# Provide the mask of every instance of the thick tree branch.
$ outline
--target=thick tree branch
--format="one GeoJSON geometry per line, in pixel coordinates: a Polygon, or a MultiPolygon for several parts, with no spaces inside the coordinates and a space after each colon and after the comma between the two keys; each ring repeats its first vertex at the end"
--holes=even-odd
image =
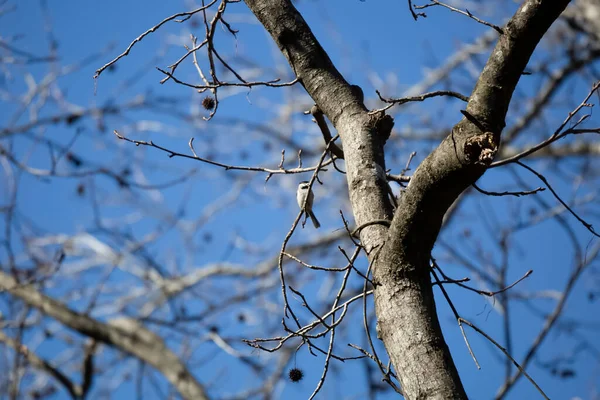
{"type": "Polygon", "coordinates": [[[462,191],[482,175],[498,148],[500,135],[512,93],[535,47],[545,32],[566,6],[568,1],[538,3],[532,0],[523,4],[506,26],[505,33],[499,40],[486,65],[470,98],[466,113],[471,118],[465,118],[457,124],[436,150],[430,154],[416,170],[407,189],[403,194],[392,225],[387,247],[402,247],[409,250],[411,254],[420,254],[421,261],[427,262],[430,251],[437,236],[444,213],[462,191]]]}
{"type": "Polygon", "coordinates": [[[65,305],[41,293],[32,286],[27,284],[20,284],[11,276],[0,271],[0,291],[5,291],[34,307],[72,329],[103,343],[107,344],[132,355],[158,369],[178,391],[184,399],[197,400],[208,399],[201,384],[193,377],[186,367],[173,352],[168,349],[161,338],[130,319],[120,319],[110,324],[106,324],[72,310],[65,305]]]}
{"type": "Polygon", "coordinates": [[[408,187],[401,197],[384,247],[377,261],[374,276],[376,285],[375,298],[379,332],[399,374],[404,391],[412,398],[467,398],[442,336],[436,313],[428,266],[431,250],[439,232],[444,214],[459,195],[481,176],[497,152],[507,110],[515,87],[537,44],[549,27],[567,5],[568,1],[541,2],[529,0],[522,5],[505,27],[470,97],[464,119],[457,124],[436,150],[429,155],[416,170],[408,187]]]}

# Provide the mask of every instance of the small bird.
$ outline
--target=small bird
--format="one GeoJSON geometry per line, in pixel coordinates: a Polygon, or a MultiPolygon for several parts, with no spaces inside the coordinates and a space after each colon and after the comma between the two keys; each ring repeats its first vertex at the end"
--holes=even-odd
{"type": "Polygon", "coordinates": [[[312,190],[310,190],[309,183],[308,181],[302,181],[299,185],[297,191],[297,198],[298,206],[305,211],[308,216],[311,220],[315,228],[319,228],[320,224],[312,210],[314,196],[312,190]]]}

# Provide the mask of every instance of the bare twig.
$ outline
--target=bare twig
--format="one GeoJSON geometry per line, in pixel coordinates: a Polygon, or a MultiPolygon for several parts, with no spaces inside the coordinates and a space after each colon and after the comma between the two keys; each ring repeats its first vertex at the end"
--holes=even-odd
{"type": "Polygon", "coordinates": [[[473,324],[464,318],[460,318],[460,322],[465,324],[469,326],[484,337],[504,353],[505,356],[511,360],[511,361],[523,375],[525,375],[543,397],[544,399],[549,400],[548,396],[544,392],[535,381],[509,353],[497,342],[483,331],[473,324]]]}
{"type": "Polygon", "coordinates": [[[569,129],[562,131],[565,127],[580,110],[586,107],[593,107],[588,102],[591,97],[600,87],[600,80],[592,86],[592,88],[585,98],[574,110],[570,112],[566,118],[550,137],[542,142],[520,153],[503,160],[492,163],[488,168],[493,168],[517,161],[533,153],[570,134],[578,134],[591,132],[598,133],[600,132],[600,128],[596,129],[576,129],[576,127],[589,117],[589,114],[584,116],[569,129]]]}
{"type": "MultiPolygon", "coordinates": [[[[447,292],[441,283],[436,273],[434,268],[431,268],[431,272],[436,282],[440,288],[457,321],[460,330],[469,352],[477,367],[477,369],[481,369],[481,368],[473,352],[469,342],[464,331],[462,327],[460,315],[459,316],[458,312],[450,298],[447,292]]],[[[435,266],[435,260],[432,259],[432,266],[435,266]]]]}
{"type": "MultiPolygon", "coordinates": [[[[437,284],[449,283],[456,284],[461,287],[468,290],[476,293],[482,295],[489,297],[493,297],[498,294],[506,291],[510,289],[528,277],[533,273],[533,270],[529,270],[520,278],[511,284],[496,291],[487,291],[473,288],[462,283],[469,280],[467,278],[458,280],[453,279],[448,277],[439,266],[436,261],[432,259],[432,266],[440,272],[445,281],[441,281],[437,284]]],[[[492,280],[489,276],[486,280],[489,282],[492,282],[492,280]]]]}
{"type": "Polygon", "coordinates": [[[299,82],[298,77],[289,82],[279,83],[280,79],[279,78],[269,81],[265,81],[243,82],[240,83],[236,82],[225,82],[219,81],[218,83],[206,85],[198,85],[192,84],[182,81],[177,78],[171,73],[164,70],[160,68],[156,67],[156,69],[170,78],[175,82],[182,85],[192,88],[200,90],[205,89],[216,89],[220,87],[251,87],[255,86],[280,87],[292,86],[299,82]]]}
{"type": "Polygon", "coordinates": [[[497,192],[493,192],[487,191],[482,189],[474,183],[471,185],[479,192],[486,195],[493,196],[513,196],[518,197],[535,194],[539,192],[545,191],[545,188],[541,187],[532,190],[526,191],[511,191],[497,192]]]}
{"type": "Polygon", "coordinates": [[[500,34],[504,33],[502,29],[498,26],[490,23],[479,18],[475,16],[468,10],[463,11],[449,5],[436,0],[431,0],[432,3],[421,6],[415,6],[416,9],[422,9],[437,5],[445,7],[449,9],[454,12],[456,12],[469,17],[479,23],[492,28],[500,34]]]}
{"type": "Polygon", "coordinates": [[[373,110],[368,113],[370,114],[374,114],[385,111],[394,106],[395,105],[401,105],[410,102],[420,102],[430,98],[441,96],[445,96],[452,97],[459,99],[467,103],[469,99],[468,97],[456,92],[446,90],[442,90],[431,92],[416,96],[412,96],[401,98],[394,99],[392,98],[388,99],[383,97],[378,89],[376,92],[382,102],[389,103],[388,105],[380,109],[373,110]]]}
{"type": "Polygon", "coordinates": [[[197,13],[205,10],[210,7],[218,1],[216,0],[212,0],[209,4],[191,11],[187,12],[178,13],[166,18],[143,33],[131,42],[124,52],[119,55],[111,61],[106,64],[97,70],[92,78],[97,79],[104,70],[108,68],[122,58],[128,55],[131,49],[146,36],[154,32],[166,23],[180,17],[184,18],[175,22],[182,22],[188,19],[192,16],[197,13]]]}
{"type": "MultiPolygon", "coordinates": [[[[147,146],[155,148],[167,153],[169,158],[178,157],[192,159],[223,168],[226,170],[237,170],[259,172],[264,172],[270,174],[293,174],[314,171],[317,167],[298,168],[290,169],[272,169],[260,167],[238,166],[230,165],[221,163],[200,157],[196,153],[193,144],[194,138],[191,138],[188,143],[193,155],[185,154],[171,150],[156,144],[152,141],[148,142],[130,139],[122,135],[118,131],[114,130],[114,134],[120,139],[134,144],[137,146],[147,146]]],[[[331,159],[319,165],[318,169],[325,170],[321,167],[331,164],[331,159]]]]}
{"type": "Polygon", "coordinates": [[[526,165],[519,161],[516,161],[517,164],[526,169],[538,177],[547,187],[551,192],[556,199],[570,212],[583,226],[596,237],[600,237],[600,236],[594,229],[592,225],[588,223],[584,220],[568,206],[556,192],[549,183],[547,179],[541,174],[530,167],[526,165]]]}

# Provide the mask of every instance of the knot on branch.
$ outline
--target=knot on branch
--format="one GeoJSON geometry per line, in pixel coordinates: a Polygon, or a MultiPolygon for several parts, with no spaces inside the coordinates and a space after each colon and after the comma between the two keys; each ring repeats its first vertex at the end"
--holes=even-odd
{"type": "Polygon", "coordinates": [[[292,30],[288,28],[283,28],[277,37],[278,42],[285,48],[285,47],[293,44],[297,41],[297,37],[296,36],[292,30]]]}
{"type": "Polygon", "coordinates": [[[361,87],[357,85],[350,85],[351,90],[354,96],[357,98],[360,103],[364,103],[364,93],[361,87]]]}
{"type": "Polygon", "coordinates": [[[381,138],[383,139],[384,144],[390,136],[392,129],[394,125],[394,119],[390,115],[386,115],[384,111],[382,111],[377,113],[370,116],[371,122],[381,138]]]}
{"type": "Polygon", "coordinates": [[[473,136],[467,139],[464,146],[464,151],[466,162],[487,166],[491,164],[498,150],[498,144],[494,134],[491,132],[485,132],[485,133],[473,136]]]}

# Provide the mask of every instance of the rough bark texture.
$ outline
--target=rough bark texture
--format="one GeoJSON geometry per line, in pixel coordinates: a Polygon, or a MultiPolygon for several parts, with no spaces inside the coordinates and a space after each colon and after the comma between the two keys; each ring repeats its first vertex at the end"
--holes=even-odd
{"type": "MultiPolygon", "coordinates": [[[[390,228],[379,225],[369,226],[361,231],[361,240],[374,263],[375,303],[378,320],[378,332],[396,368],[406,399],[467,399],[466,395],[442,334],[437,317],[429,273],[431,251],[440,229],[444,214],[461,192],[481,176],[497,152],[507,110],[514,89],[536,45],[547,30],[568,4],[566,0],[542,1],[525,1],[504,29],[472,93],[464,118],[416,170],[406,191],[402,194],[390,228]]],[[[379,119],[369,115],[360,97],[338,72],[302,17],[288,0],[246,0],[247,4],[271,35],[311,97],[332,122],[342,139],[351,205],[357,225],[380,219],[391,219],[392,215],[385,178],[384,146],[387,133],[379,119]]]]}
{"type": "Polygon", "coordinates": [[[27,284],[20,284],[10,275],[0,272],[0,291],[6,291],[33,307],[71,328],[99,342],[113,346],[142,360],[160,371],[180,394],[182,398],[192,400],[204,400],[208,398],[202,386],[190,373],[186,367],[175,354],[168,349],[161,338],[144,328],[133,320],[125,319],[120,319],[110,324],[106,324],[72,310],[62,303],[40,293],[39,290],[27,284]]]}

